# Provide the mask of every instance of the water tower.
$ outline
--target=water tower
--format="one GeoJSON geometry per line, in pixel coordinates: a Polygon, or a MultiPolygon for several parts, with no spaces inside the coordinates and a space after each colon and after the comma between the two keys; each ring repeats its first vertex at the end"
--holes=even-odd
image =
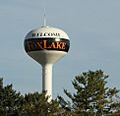
{"type": "Polygon", "coordinates": [[[49,100],[53,99],[52,98],[52,70],[53,64],[54,64],[67,54],[70,46],[70,43],[68,35],[62,30],[57,28],[46,26],[42,26],[41,28],[35,29],[34,29],[27,34],[25,38],[24,44],[25,50],[30,57],[31,57],[40,64],[41,64],[42,68],[42,90],[47,92],[46,95],[50,96],[49,100]]]}

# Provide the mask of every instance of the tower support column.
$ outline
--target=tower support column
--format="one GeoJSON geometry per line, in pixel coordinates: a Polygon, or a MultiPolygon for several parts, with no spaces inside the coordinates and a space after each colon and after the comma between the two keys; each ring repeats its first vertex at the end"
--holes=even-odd
{"type": "Polygon", "coordinates": [[[47,96],[51,97],[47,100],[50,101],[52,100],[52,70],[53,64],[45,64],[43,65],[42,66],[42,91],[46,91],[46,96],[47,96]]]}

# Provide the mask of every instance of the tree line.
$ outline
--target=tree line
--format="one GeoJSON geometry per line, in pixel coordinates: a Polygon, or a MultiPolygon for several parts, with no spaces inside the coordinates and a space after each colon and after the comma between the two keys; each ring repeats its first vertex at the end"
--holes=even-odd
{"type": "Polygon", "coordinates": [[[66,89],[64,89],[64,93],[69,98],[66,100],[61,96],[60,95],[55,99],[50,102],[48,102],[49,96],[46,96],[46,92],[40,93],[36,92],[32,93],[28,93],[24,95],[23,95],[15,90],[13,88],[12,84],[4,86],[3,83],[3,78],[0,78],[0,116],[120,116],[120,100],[119,91],[116,87],[112,88],[107,87],[107,79],[109,76],[105,74],[102,70],[95,70],[97,71],[92,71],[84,72],[73,79],[72,84],[74,88],[74,93],[73,93],[66,89]]]}

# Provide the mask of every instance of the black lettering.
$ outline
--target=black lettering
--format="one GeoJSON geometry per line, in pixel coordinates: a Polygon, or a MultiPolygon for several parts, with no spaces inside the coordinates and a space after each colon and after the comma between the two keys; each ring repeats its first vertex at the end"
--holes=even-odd
{"type": "Polygon", "coordinates": [[[41,36],[44,34],[40,33],[40,37],[41,36]]]}
{"type": "Polygon", "coordinates": [[[39,36],[39,33],[37,33],[37,36],[39,36]]]}
{"type": "Polygon", "coordinates": [[[37,34],[34,33],[32,33],[32,37],[33,37],[37,34]]]}

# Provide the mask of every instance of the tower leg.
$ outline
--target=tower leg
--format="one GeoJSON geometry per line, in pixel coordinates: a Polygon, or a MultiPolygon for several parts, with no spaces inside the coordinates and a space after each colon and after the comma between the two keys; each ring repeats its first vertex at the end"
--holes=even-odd
{"type": "Polygon", "coordinates": [[[54,65],[50,64],[44,64],[46,65],[42,65],[42,83],[43,81],[42,86],[42,91],[46,91],[46,95],[50,97],[48,100],[49,101],[53,100],[52,99],[52,66],[54,65]]]}

